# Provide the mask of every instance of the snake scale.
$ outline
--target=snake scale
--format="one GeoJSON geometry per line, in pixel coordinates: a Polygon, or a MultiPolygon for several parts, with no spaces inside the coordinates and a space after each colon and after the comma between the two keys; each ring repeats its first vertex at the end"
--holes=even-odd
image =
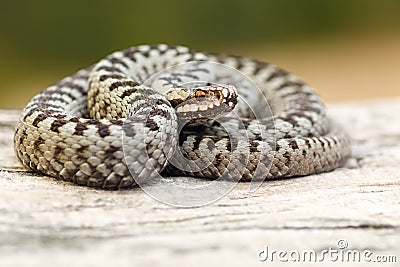
{"type": "Polygon", "coordinates": [[[130,187],[159,173],[163,175],[186,175],[209,179],[225,178],[245,181],[309,175],[332,170],[342,165],[350,155],[349,139],[345,133],[332,125],[326,114],[324,105],[313,89],[292,74],[274,65],[243,57],[194,52],[184,46],[154,45],[142,45],[113,53],[93,65],[59,81],[32,98],[23,111],[15,131],[15,150],[21,163],[31,170],[80,185],[110,189],[130,187]],[[210,83],[186,87],[183,83],[217,76],[207,67],[206,62],[215,62],[239,71],[255,83],[261,92],[260,96],[247,92],[247,86],[229,86],[229,78],[219,78],[221,85],[210,83]],[[198,62],[186,70],[173,70],[153,82],[155,88],[145,81],[166,68],[189,62],[198,62]],[[271,116],[256,119],[244,104],[263,110],[262,99],[267,101],[271,110],[271,116]],[[239,117],[224,115],[233,109],[239,117]],[[190,121],[181,131],[182,121],[190,121]],[[218,114],[223,105],[226,110],[218,114]],[[238,101],[236,94],[244,100],[238,101]]]}

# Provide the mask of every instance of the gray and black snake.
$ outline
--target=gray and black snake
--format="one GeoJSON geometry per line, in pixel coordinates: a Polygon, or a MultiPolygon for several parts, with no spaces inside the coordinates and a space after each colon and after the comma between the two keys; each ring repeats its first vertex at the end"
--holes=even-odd
{"type": "Polygon", "coordinates": [[[224,178],[248,181],[255,179],[265,179],[308,175],[332,170],[342,165],[350,155],[350,144],[346,134],[332,126],[326,115],[324,104],[312,89],[295,76],[273,65],[242,57],[199,53],[182,46],[161,45],[145,45],[134,47],[111,54],[94,65],[67,77],[38,94],[27,104],[17,125],[15,136],[15,150],[20,161],[30,169],[63,180],[86,186],[114,189],[133,186],[162,172],[166,175],[186,175],[210,179],[224,178]],[[249,93],[248,85],[228,84],[231,77],[213,73],[211,62],[215,62],[239,71],[257,85],[261,93],[249,93]],[[245,103],[261,111],[266,108],[261,102],[270,104],[272,116],[260,118],[251,113],[245,103]],[[169,67],[173,67],[169,73],[160,74],[158,79],[151,80],[153,76],[169,67]],[[175,69],[179,64],[195,62],[185,70],[175,69]],[[207,84],[198,83],[209,79],[207,84]],[[197,83],[190,86],[191,79],[197,83]],[[235,112],[239,117],[229,116],[235,112]],[[180,131],[185,122],[189,123],[180,131]],[[237,94],[242,98],[239,102],[237,94]]]}

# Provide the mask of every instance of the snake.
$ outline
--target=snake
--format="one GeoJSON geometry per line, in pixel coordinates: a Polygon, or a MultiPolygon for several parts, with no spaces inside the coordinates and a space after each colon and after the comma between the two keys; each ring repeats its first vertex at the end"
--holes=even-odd
{"type": "Polygon", "coordinates": [[[327,116],[326,106],[314,89],[293,74],[275,65],[245,57],[194,51],[184,46],[158,44],[136,46],[110,54],[96,63],[57,82],[33,97],[23,110],[15,130],[14,145],[17,157],[25,168],[35,172],[79,185],[107,189],[116,189],[133,187],[153,177],[182,175],[213,180],[222,178],[227,180],[244,181],[285,178],[310,175],[330,171],[342,166],[351,154],[349,136],[327,116]],[[246,82],[236,76],[246,77],[250,82],[246,82]],[[218,69],[229,70],[218,73],[218,69]]]}

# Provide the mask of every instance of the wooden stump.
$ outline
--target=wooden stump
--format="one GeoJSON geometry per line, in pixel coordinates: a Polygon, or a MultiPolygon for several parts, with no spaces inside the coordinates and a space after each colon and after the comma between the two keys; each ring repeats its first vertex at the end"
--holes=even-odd
{"type": "MultiPolygon", "coordinates": [[[[317,254],[329,248],[344,252],[339,247],[347,243],[347,249],[360,251],[362,263],[364,250],[370,250],[373,254],[369,256],[372,261],[379,255],[396,256],[397,263],[386,263],[385,266],[393,266],[400,261],[400,99],[329,105],[329,115],[349,132],[353,139],[353,156],[343,168],[328,173],[293,179],[267,181],[254,192],[249,192],[249,184],[240,183],[228,194],[214,203],[198,208],[177,208],[158,202],[138,188],[124,191],[105,191],[76,186],[25,171],[17,160],[13,148],[13,132],[20,110],[0,110],[0,255],[0,266],[198,266],[253,266],[280,262],[285,259],[284,254],[280,260],[277,253],[272,261],[271,256],[262,263],[259,258],[267,256],[260,251],[267,249],[272,250],[296,251],[315,250],[317,254]]],[[[193,187],[200,182],[196,179],[180,178],[193,187]]],[[[308,261],[302,261],[296,266],[309,266],[308,261]]],[[[333,261],[326,257],[322,263],[328,265],[333,261]]],[[[286,259],[292,263],[292,258],[287,254],[286,259]]],[[[340,258],[336,262],[343,263],[340,258]]]]}

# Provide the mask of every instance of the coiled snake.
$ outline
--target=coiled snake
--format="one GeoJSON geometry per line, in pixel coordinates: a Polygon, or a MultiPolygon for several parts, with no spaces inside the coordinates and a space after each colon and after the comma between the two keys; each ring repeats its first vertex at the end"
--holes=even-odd
{"type": "Polygon", "coordinates": [[[153,46],[143,45],[114,53],[94,65],[64,79],[35,96],[24,109],[15,133],[15,151],[23,165],[37,172],[81,185],[113,189],[132,186],[161,172],[166,175],[187,175],[210,179],[223,178],[246,180],[300,176],[332,170],[342,165],[350,154],[349,140],[343,132],[333,127],[326,115],[324,104],[311,88],[295,76],[273,65],[242,57],[198,53],[181,46],[157,45],[153,46]],[[247,92],[249,85],[228,85],[230,77],[213,73],[211,62],[216,62],[237,70],[256,84],[260,90],[260,95],[247,92]],[[269,108],[261,103],[267,101],[273,114],[268,117],[257,118],[246,105],[246,103],[261,111],[269,108]],[[169,67],[195,62],[184,70],[174,68],[152,80],[153,75],[169,67]],[[234,111],[241,118],[230,116],[234,111]],[[193,80],[198,84],[184,85],[193,80]],[[215,80],[202,83],[206,78],[215,80]]]}

